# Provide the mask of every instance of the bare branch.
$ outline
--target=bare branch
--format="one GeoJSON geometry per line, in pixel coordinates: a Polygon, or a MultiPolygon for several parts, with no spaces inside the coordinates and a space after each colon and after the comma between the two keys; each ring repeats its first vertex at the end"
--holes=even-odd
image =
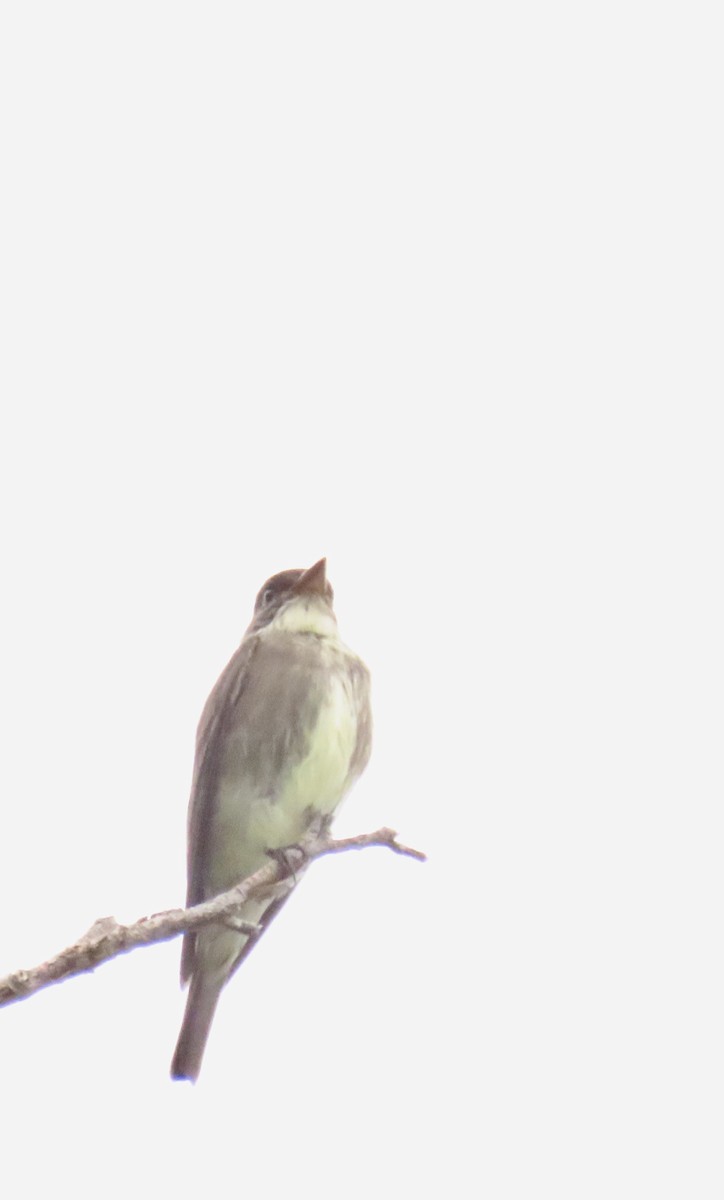
{"type": "Polygon", "coordinates": [[[145,917],[130,925],[119,924],[113,917],[101,918],[76,942],[39,966],[27,970],[19,969],[0,980],[0,1007],[15,1002],[63,979],[86,972],[115,957],[139,947],[174,938],[185,932],[218,922],[229,923],[240,932],[257,933],[259,927],[239,919],[238,912],[250,896],[267,894],[294,888],[299,874],[316,858],[353,849],[382,846],[402,855],[425,861],[424,853],[398,843],[394,831],[383,828],[372,833],[336,840],[326,836],[317,836],[290,851],[301,856],[296,869],[281,856],[276,857],[258,871],[231,889],[208,901],[188,909],[175,909],[145,917]]]}

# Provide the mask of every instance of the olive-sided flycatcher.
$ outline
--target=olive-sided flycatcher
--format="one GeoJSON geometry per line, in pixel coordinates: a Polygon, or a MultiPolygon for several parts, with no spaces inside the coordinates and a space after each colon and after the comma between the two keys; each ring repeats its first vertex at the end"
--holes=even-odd
{"type": "MultiPolygon", "coordinates": [[[[371,749],[370,674],[361,660],[340,640],[332,605],[333,591],[327,579],[325,558],[306,570],[288,570],[269,578],[258,594],[251,623],[239,647],[213,689],[199,722],[188,819],[188,905],[195,905],[237,884],[269,861],[268,853],[298,843],[315,823],[327,822],[367,763],[371,749]]],[[[196,1080],[220,991],[258,939],[221,924],[183,935],[181,982],[190,981],[187,1005],[171,1068],[172,1077],[196,1080]]],[[[263,930],[287,897],[288,891],[280,898],[251,899],[239,913],[239,919],[255,923],[263,930]]]]}

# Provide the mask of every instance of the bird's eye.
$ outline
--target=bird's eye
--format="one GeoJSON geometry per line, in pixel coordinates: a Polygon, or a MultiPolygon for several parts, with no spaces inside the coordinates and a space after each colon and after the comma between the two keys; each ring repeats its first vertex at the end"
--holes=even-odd
{"type": "Polygon", "coordinates": [[[271,587],[267,587],[264,591],[262,597],[262,604],[266,606],[271,601],[275,594],[275,589],[271,587]]]}

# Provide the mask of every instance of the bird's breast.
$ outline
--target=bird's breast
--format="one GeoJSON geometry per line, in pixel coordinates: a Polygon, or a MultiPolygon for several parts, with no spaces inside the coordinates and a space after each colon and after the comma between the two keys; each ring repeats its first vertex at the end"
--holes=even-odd
{"type": "Polygon", "coordinates": [[[328,815],[335,809],[346,789],[357,736],[358,707],[351,683],[343,670],[330,671],[323,687],[316,714],[307,731],[306,753],[289,771],[279,790],[278,803],[282,808],[300,815],[310,808],[321,814],[328,815]]]}
{"type": "Polygon", "coordinates": [[[314,815],[332,815],[364,764],[357,764],[360,723],[368,721],[368,676],[362,663],[340,642],[330,643],[322,638],[286,635],[267,640],[255,665],[259,667],[242,702],[237,726],[229,731],[218,787],[214,826],[215,858],[220,874],[232,881],[263,863],[266,850],[294,844],[304,836],[314,815]]]}

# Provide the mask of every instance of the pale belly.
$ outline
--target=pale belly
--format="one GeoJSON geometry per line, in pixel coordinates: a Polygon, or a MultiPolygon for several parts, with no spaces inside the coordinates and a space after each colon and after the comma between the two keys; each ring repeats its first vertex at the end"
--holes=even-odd
{"type": "Polygon", "coordinates": [[[206,891],[210,894],[229,886],[256,870],[268,860],[267,851],[294,844],[302,838],[316,815],[327,816],[334,812],[351,784],[350,767],[357,740],[357,701],[343,672],[329,679],[328,688],[303,756],[280,772],[273,795],[254,794],[243,777],[221,780],[213,841],[214,845],[206,891]]]}

